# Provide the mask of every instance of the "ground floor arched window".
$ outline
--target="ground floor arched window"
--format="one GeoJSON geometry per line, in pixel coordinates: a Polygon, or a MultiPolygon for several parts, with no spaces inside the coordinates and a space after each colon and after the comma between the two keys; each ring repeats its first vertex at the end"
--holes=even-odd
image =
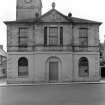
{"type": "Polygon", "coordinates": [[[27,58],[23,57],[21,57],[18,61],[18,76],[20,76],[25,77],[23,76],[28,76],[28,62],[27,58]]]}
{"type": "Polygon", "coordinates": [[[83,57],[79,59],[79,76],[82,77],[88,77],[89,75],[89,66],[88,59],[85,57],[83,57]]]}

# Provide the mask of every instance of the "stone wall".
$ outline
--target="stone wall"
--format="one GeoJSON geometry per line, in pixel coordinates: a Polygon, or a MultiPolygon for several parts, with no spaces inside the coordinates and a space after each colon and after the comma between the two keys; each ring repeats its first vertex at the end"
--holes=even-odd
{"type": "Polygon", "coordinates": [[[7,72],[8,76],[8,81],[26,81],[43,82],[48,82],[49,70],[48,66],[47,65],[47,60],[51,57],[56,57],[60,59],[59,68],[59,78],[58,82],[63,82],[80,81],[98,81],[100,79],[99,70],[99,53],[72,53],[64,52],[66,53],[56,52],[49,52],[42,53],[44,52],[28,53],[19,53],[13,52],[15,53],[9,53],[8,62],[8,68],[7,72]],[[29,72],[29,76],[24,78],[18,77],[18,59],[21,57],[25,57],[28,59],[29,65],[29,69],[28,67],[29,72]],[[79,59],[82,57],[86,57],[88,59],[89,63],[89,77],[79,77],[79,73],[78,75],[79,69],[79,65],[78,67],[79,59]]]}

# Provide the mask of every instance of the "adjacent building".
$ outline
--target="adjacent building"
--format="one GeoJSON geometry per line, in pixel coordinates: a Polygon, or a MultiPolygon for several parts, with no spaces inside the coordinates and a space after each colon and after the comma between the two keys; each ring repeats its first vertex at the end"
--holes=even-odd
{"type": "Polygon", "coordinates": [[[100,43],[100,74],[102,79],[105,79],[105,40],[104,43],[100,43]]]}
{"type": "Polygon", "coordinates": [[[100,80],[100,68],[99,64],[100,59],[99,46],[99,27],[101,24],[101,22],[98,22],[79,18],[73,17],[71,13],[70,13],[66,16],[54,8],[56,7],[55,3],[52,3],[52,9],[50,10],[46,13],[42,15],[42,4],[41,0],[17,0],[16,15],[16,20],[14,21],[6,21],[5,23],[7,26],[7,49],[8,53],[7,72],[7,81],[10,82],[27,82],[25,81],[34,82],[55,82],[59,83],[59,82],[88,81],[96,81],[100,80]]]}
{"type": "Polygon", "coordinates": [[[8,77],[7,76],[7,53],[3,50],[3,46],[1,44],[0,46],[0,79],[8,77]]]}

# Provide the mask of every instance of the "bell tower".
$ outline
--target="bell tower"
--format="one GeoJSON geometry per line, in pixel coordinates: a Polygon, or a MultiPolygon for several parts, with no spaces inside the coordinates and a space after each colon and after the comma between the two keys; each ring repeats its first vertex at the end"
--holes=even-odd
{"type": "Polygon", "coordinates": [[[16,20],[30,19],[35,19],[38,15],[40,18],[42,9],[42,4],[41,0],[17,0],[16,14],[16,20]]]}

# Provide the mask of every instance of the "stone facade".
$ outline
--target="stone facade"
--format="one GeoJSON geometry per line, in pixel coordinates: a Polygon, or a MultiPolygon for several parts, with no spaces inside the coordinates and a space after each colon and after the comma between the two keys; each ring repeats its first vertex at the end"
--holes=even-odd
{"type": "MultiPolygon", "coordinates": [[[[33,20],[34,13],[31,18],[30,15],[27,19],[23,19],[25,15],[25,11],[28,17],[29,13],[28,8],[24,11],[22,15],[24,15],[24,16],[21,17],[21,15],[17,15],[17,21],[5,22],[7,26],[7,46],[8,54],[7,75],[7,79],[9,82],[16,81],[25,82],[23,81],[38,82],[62,82],[83,81],[96,81],[100,80],[99,67],[99,25],[102,23],[93,21],[76,18],[69,14],[69,16],[66,16],[56,10],[55,7],[54,2],[52,6],[53,8],[48,12],[43,15],[41,15],[41,3],[42,2],[38,3],[36,8],[40,10],[38,17],[34,17],[34,19],[33,20]],[[28,75],[24,77],[25,76],[19,76],[19,59],[23,57],[28,60],[28,75]],[[27,47],[20,47],[19,45],[19,41],[20,29],[27,29],[27,39],[25,43],[26,44],[27,42],[27,47]],[[87,44],[82,46],[80,43],[81,39],[80,34],[80,29],[82,29],[82,33],[86,33],[87,32],[88,37],[82,37],[84,41],[84,38],[87,42],[87,44]],[[81,63],[86,67],[82,66],[80,67],[79,62],[81,58],[84,58],[88,63],[85,64],[81,63]],[[57,37],[53,37],[51,42],[51,40],[50,36],[45,37],[45,34],[50,35],[54,35],[56,30],[57,30],[57,37]],[[50,73],[52,73],[54,81],[50,81],[50,73]],[[53,66],[55,65],[57,71],[54,71],[53,66]],[[50,45],[47,44],[53,42],[54,46],[50,45]],[[80,70],[81,67],[82,73],[83,74],[79,74],[80,70]],[[53,73],[57,73],[56,76],[54,77],[53,73]],[[56,41],[58,43],[55,47],[55,45],[56,41]],[[49,29],[52,28],[53,30],[49,29]],[[52,32],[53,34],[50,33],[52,32]],[[49,67],[51,66],[52,68],[49,67]],[[49,70],[51,69],[52,71],[49,70]],[[82,75],[84,76],[79,76],[82,75]]],[[[25,1],[20,0],[24,5],[27,5],[23,3],[25,1]]],[[[38,0],[33,0],[34,1],[38,2],[36,1],[38,0]]],[[[32,3],[34,6],[34,2],[32,3]]],[[[21,10],[17,11],[21,14],[19,11],[21,10]]],[[[19,5],[19,0],[18,1],[18,3],[19,5]]]]}

